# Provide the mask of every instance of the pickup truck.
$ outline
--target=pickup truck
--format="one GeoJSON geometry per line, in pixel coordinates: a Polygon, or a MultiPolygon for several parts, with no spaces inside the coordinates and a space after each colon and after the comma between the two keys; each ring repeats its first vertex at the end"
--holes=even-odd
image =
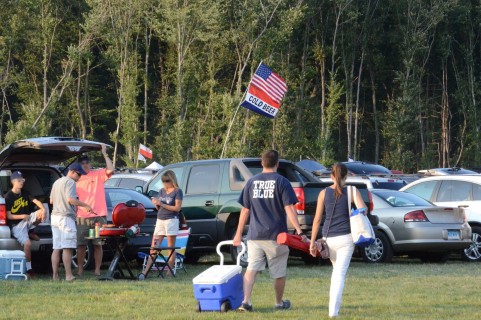
{"type": "MultiPolygon", "coordinates": [[[[185,162],[168,165],[161,170],[143,187],[137,187],[138,191],[142,192],[149,197],[155,197],[162,186],[161,176],[167,170],[171,170],[176,174],[180,187],[184,192],[182,210],[192,230],[188,250],[188,257],[193,260],[199,257],[203,253],[215,250],[216,245],[221,241],[233,238],[237,228],[241,207],[237,201],[241,191],[248,179],[262,171],[261,158],[234,158],[185,162]]],[[[322,182],[310,173],[290,161],[280,160],[278,172],[290,181],[299,200],[296,206],[298,213],[298,221],[304,233],[310,234],[317,203],[317,199],[321,190],[333,183],[331,182],[322,182]]],[[[233,257],[237,256],[237,248],[231,247],[231,253],[233,257]]],[[[241,258],[245,265],[247,254],[241,258]]],[[[365,200],[369,200],[367,192],[365,200]]],[[[307,254],[303,258],[308,259],[307,254]]]]}

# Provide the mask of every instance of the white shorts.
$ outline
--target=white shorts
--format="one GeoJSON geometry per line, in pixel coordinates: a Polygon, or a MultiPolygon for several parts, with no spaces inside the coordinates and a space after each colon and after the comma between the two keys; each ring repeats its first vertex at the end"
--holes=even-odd
{"type": "Polygon", "coordinates": [[[28,239],[29,239],[29,234],[28,236],[29,231],[35,228],[36,226],[35,224],[37,219],[37,215],[38,211],[34,211],[36,212],[31,213],[28,221],[23,220],[18,223],[17,225],[12,228],[12,234],[22,246],[23,246],[28,239]]]}
{"type": "Polygon", "coordinates": [[[170,219],[166,220],[157,219],[157,220],[154,232],[154,237],[157,236],[177,236],[179,231],[179,219],[175,218],[174,219],[170,219]]]}
{"type": "Polygon", "coordinates": [[[76,221],[71,217],[67,216],[51,215],[51,222],[53,245],[53,250],[62,249],[73,249],[77,248],[77,238],[76,221]]]}

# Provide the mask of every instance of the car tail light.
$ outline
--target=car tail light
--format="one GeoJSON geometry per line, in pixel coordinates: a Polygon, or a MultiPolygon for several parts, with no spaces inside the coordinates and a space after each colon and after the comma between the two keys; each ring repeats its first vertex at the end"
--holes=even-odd
{"type": "Polygon", "coordinates": [[[7,220],[6,205],[4,204],[0,204],[0,225],[6,225],[7,220]]]}
{"type": "Polygon", "coordinates": [[[368,192],[369,204],[369,212],[372,213],[374,209],[374,205],[373,201],[372,194],[369,190],[368,192]]]}
{"type": "Polygon", "coordinates": [[[294,205],[297,210],[298,214],[304,214],[305,212],[305,198],[304,189],[295,187],[296,188],[293,188],[298,199],[298,203],[294,205]]]}
{"type": "Polygon", "coordinates": [[[414,211],[407,213],[404,217],[404,222],[429,222],[428,218],[426,216],[422,210],[416,210],[418,211],[414,211]]]}

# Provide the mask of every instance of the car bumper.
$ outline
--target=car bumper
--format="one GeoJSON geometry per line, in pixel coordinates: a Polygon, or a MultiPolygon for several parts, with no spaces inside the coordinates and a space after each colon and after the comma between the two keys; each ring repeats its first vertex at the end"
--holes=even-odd
{"type": "Polygon", "coordinates": [[[420,223],[406,223],[405,226],[403,240],[395,241],[393,245],[393,249],[398,252],[426,251],[437,252],[442,252],[465,249],[471,244],[471,238],[472,234],[471,229],[468,224],[442,224],[420,223]],[[459,231],[459,239],[448,239],[448,231],[452,230],[459,231]]]}

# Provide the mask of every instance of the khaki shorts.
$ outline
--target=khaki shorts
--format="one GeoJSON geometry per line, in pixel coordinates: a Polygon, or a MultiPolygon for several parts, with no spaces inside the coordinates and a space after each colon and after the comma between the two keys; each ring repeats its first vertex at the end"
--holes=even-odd
{"type": "MultiPolygon", "coordinates": [[[[100,223],[99,224],[101,228],[106,222],[106,218],[102,216],[98,217],[86,218],[77,217],[76,221],[77,223],[77,246],[84,246],[88,244],[86,237],[89,237],[89,229],[94,229],[96,223],[100,223]]],[[[93,245],[102,245],[102,239],[96,239],[91,241],[93,245]]]]}
{"type": "Polygon", "coordinates": [[[247,270],[252,271],[263,271],[267,263],[271,277],[275,279],[286,277],[287,267],[287,262],[289,254],[289,248],[285,245],[281,245],[272,240],[247,240],[248,254],[248,265],[247,270]]]}
{"type": "Polygon", "coordinates": [[[157,219],[157,220],[154,232],[154,237],[161,236],[177,236],[179,231],[179,219],[175,218],[174,219],[170,219],[166,220],[157,219]]]}
{"type": "Polygon", "coordinates": [[[53,250],[62,249],[73,249],[77,248],[77,233],[75,219],[71,217],[67,216],[51,215],[51,223],[53,246],[53,250]]]}

